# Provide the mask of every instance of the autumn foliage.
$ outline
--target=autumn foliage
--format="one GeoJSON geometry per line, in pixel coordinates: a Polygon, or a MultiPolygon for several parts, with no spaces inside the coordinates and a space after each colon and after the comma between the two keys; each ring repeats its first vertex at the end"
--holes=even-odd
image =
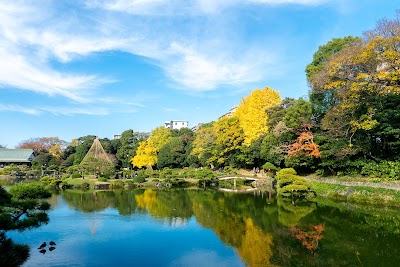
{"type": "Polygon", "coordinates": [[[293,144],[291,144],[288,151],[288,155],[293,156],[299,156],[297,155],[303,154],[306,156],[313,156],[317,158],[320,157],[319,145],[314,142],[314,137],[312,131],[311,132],[312,126],[310,125],[303,125],[301,130],[297,134],[298,136],[296,140],[293,144]]]}
{"type": "Polygon", "coordinates": [[[56,154],[60,152],[57,152],[67,145],[66,141],[61,140],[57,137],[42,137],[40,138],[32,138],[28,140],[22,142],[18,144],[17,148],[24,149],[33,149],[35,152],[40,153],[47,153],[52,152],[56,154]]]}
{"type": "Polygon", "coordinates": [[[317,225],[309,225],[307,229],[303,230],[299,228],[293,227],[290,228],[292,235],[294,236],[301,242],[302,246],[312,253],[315,253],[316,251],[319,247],[319,242],[323,237],[324,226],[321,224],[317,225]]]}
{"type": "Polygon", "coordinates": [[[260,90],[255,90],[250,94],[243,98],[236,111],[235,116],[239,119],[239,123],[244,133],[244,145],[248,146],[263,134],[268,133],[268,114],[266,113],[266,109],[274,106],[279,104],[282,101],[278,92],[268,87],[266,87],[260,90]]]}

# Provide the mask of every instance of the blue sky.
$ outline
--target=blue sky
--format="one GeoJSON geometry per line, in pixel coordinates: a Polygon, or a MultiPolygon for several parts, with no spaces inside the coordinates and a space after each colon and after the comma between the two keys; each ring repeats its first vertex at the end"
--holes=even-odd
{"type": "Polygon", "coordinates": [[[128,129],[147,132],[163,124],[167,120],[188,120],[190,126],[214,120],[239,103],[241,99],[255,89],[268,86],[280,92],[281,97],[306,97],[308,92],[304,70],[306,65],[311,62],[313,53],[332,38],[350,35],[361,36],[363,32],[374,27],[378,19],[394,17],[396,9],[400,9],[400,0],[153,0],[38,0],[34,1],[2,0],[0,4],[0,111],[1,120],[0,144],[12,148],[20,142],[30,138],[56,136],[66,141],[91,134],[109,138],[128,129]]]}

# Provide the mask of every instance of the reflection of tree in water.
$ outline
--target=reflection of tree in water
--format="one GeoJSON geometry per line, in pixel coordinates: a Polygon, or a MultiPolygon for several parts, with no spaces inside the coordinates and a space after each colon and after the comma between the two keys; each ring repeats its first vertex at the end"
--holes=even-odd
{"type": "MultiPolygon", "coordinates": [[[[390,211],[383,208],[360,208],[349,211],[347,206],[338,204],[322,199],[317,202],[319,208],[300,219],[295,227],[283,227],[279,228],[273,233],[274,239],[272,262],[278,265],[287,266],[397,266],[400,259],[400,250],[398,243],[400,236],[400,213],[396,210],[390,211]],[[315,249],[318,255],[311,253],[315,249]],[[323,237],[318,235],[322,234],[321,225],[323,229],[323,237]]],[[[293,222],[292,218],[289,222],[293,222]]]]}
{"type": "Polygon", "coordinates": [[[273,264],[281,266],[359,266],[361,261],[364,265],[368,262],[375,266],[383,265],[378,261],[384,259],[388,266],[395,266],[400,260],[400,249],[397,244],[400,236],[400,213],[396,211],[356,209],[349,212],[346,206],[341,207],[334,204],[312,203],[298,203],[294,205],[289,201],[261,196],[245,194],[232,194],[212,191],[180,190],[134,190],[130,191],[117,191],[97,192],[97,197],[91,192],[80,193],[64,192],[68,203],[84,211],[94,211],[112,207],[118,208],[120,214],[147,213],[172,226],[184,225],[191,216],[195,215],[197,222],[203,226],[212,229],[222,242],[235,248],[247,266],[269,266],[273,264]],[[309,224],[314,225],[324,224],[323,238],[318,241],[318,256],[308,252],[290,230],[291,226],[306,231],[309,224]],[[385,249],[390,249],[392,254],[389,258],[385,249]],[[81,202],[81,194],[84,194],[81,202]],[[84,203],[86,199],[90,203],[84,203]]]}
{"type": "Polygon", "coordinates": [[[112,191],[89,191],[85,192],[76,190],[66,190],[63,194],[63,196],[68,205],[81,211],[85,212],[89,212],[100,211],[105,209],[109,207],[114,207],[115,199],[115,193],[112,191]]]}
{"type": "MultiPolygon", "coordinates": [[[[263,230],[260,226],[256,225],[251,217],[254,217],[254,213],[260,204],[260,198],[252,198],[247,195],[239,195],[225,194],[210,192],[198,192],[192,194],[194,214],[199,223],[206,227],[213,229],[219,238],[228,245],[235,247],[247,266],[274,266],[269,262],[272,255],[272,236],[264,229],[273,227],[270,220],[266,220],[267,225],[263,230]]],[[[261,209],[263,213],[271,212],[274,208],[266,205],[265,210],[261,209]]]]}
{"type": "Polygon", "coordinates": [[[260,266],[275,266],[269,262],[272,255],[272,251],[271,247],[272,243],[272,237],[270,234],[263,231],[253,223],[252,219],[248,218],[245,222],[245,234],[243,237],[241,245],[238,249],[239,254],[249,267],[260,266]]]}
{"type": "Polygon", "coordinates": [[[157,191],[148,189],[150,190],[145,190],[143,194],[139,194],[135,195],[135,199],[139,210],[144,210],[148,211],[151,215],[157,218],[164,218],[164,221],[170,225],[176,227],[184,225],[187,223],[187,219],[193,215],[192,207],[190,197],[186,191],[170,190],[172,191],[157,191]]]}
{"type": "Polygon", "coordinates": [[[92,212],[105,210],[107,208],[117,208],[121,216],[122,215],[129,215],[134,214],[136,209],[135,192],[133,191],[126,191],[122,190],[112,191],[90,191],[66,190],[63,194],[63,196],[68,205],[74,208],[84,212],[92,212]]]}
{"type": "Polygon", "coordinates": [[[293,226],[297,225],[302,218],[305,217],[313,212],[316,208],[316,207],[315,203],[305,203],[297,204],[295,205],[291,203],[291,201],[279,197],[277,198],[278,210],[279,222],[286,226],[293,226]]]}
{"type": "Polygon", "coordinates": [[[308,227],[304,228],[305,229],[295,227],[291,227],[290,229],[293,236],[294,236],[301,242],[302,246],[312,253],[314,253],[319,247],[319,242],[323,237],[324,226],[321,224],[317,224],[319,225],[308,225],[308,227]]]}

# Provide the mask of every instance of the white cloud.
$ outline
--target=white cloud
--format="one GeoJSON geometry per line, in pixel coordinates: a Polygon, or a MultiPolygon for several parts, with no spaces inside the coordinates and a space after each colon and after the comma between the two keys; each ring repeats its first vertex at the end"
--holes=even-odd
{"type": "Polygon", "coordinates": [[[39,115],[40,113],[40,111],[36,109],[23,107],[23,106],[18,105],[2,104],[0,102],[0,111],[5,111],[18,112],[27,114],[32,115],[39,115]]]}
{"type": "Polygon", "coordinates": [[[179,15],[181,16],[207,14],[216,14],[227,8],[238,7],[249,4],[270,5],[297,4],[295,5],[318,5],[333,1],[331,0],[87,0],[87,6],[93,8],[102,8],[107,10],[128,13],[138,15],[165,16],[174,16],[179,15]]]}
{"type": "MultiPolygon", "coordinates": [[[[173,55],[170,59],[165,60],[165,71],[174,81],[188,88],[195,90],[212,90],[221,85],[227,84],[238,85],[259,80],[262,76],[263,64],[271,63],[272,57],[267,56],[265,52],[259,51],[254,51],[248,55],[243,54],[235,58],[230,55],[214,54],[216,52],[208,52],[202,53],[197,50],[172,42],[170,50],[173,55]]],[[[217,49],[218,52],[222,50],[217,49]]],[[[213,51],[212,49],[207,51],[213,51]]]]}
{"type": "Polygon", "coordinates": [[[61,73],[50,69],[48,66],[40,64],[36,65],[20,54],[16,53],[12,53],[10,49],[6,50],[0,47],[0,57],[3,61],[0,65],[0,87],[10,86],[21,89],[49,95],[59,95],[81,102],[87,102],[84,96],[88,94],[88,89],[98,86],[102,81],[95,76],[73,75],[61,73]]]}
{"type": "Polygon", "coordinates": [[[20,113],[24,113],[30,115],[40,115],[44,113],[51,113],[55,115],[67,115],[67,116],[79,114],[82,115],[96,115],[101,116],[109,114],[109,109],[102,107],[95,107],[91,106],[82,108],[83,107],[71,106],[65,106],[59,107],[61,106],[28,107],[19,105],[11,104],[0,104],[0,111],[16,112],[20,113]]]}
{"type": "Polygon", "coordinates": [[[333,1],[331,0],[247,0],[248,2],[260,4],[278,5],[287,4],[308,5],[318,5],[322,4],[333,1]]]}
{"type": "MultiPolygon", "coordinates": [[[[0,3],[0,17],[2,17],[2,23],[0,26],[0,58],[2,59],[0,65],[0,87],[13,87],[38,93],[52,95],[59,95],[80,102],[87,102],[86,96],[89,95],[91,90],[105,83],[110,81],[106,79],[100,79],[96,75],[74,74],[61,72],[53,69],[48,62],[48,53],[57,56],[61,59],[68,60],[68,53],[74,53],[74,47],[70,45],[74,38],[61,32],[60,33],[48,32],[43,24],[49,15],[46,15],[46,9],[43,5],[44,12],[39,8],[27,5],[22,1],[18,1],[14,3],[0,3]],[[56,49],[62,44],[67,45],[67,51],[56,49]],[[51,37],[58,40],[59,46],[54,46],[54,42],[51,37]]],[[[90,45],[81,43],[81,48],[84,49],[90,45]]]]}
{"type": "Polygon", "coordinates": [[[86,108],[78,107],[41,107],[40,110],[46,111],[51,113],[55,115],[64,115],[68,116],[80,114],[78,115],[97,115],[99,116],[108,115],[109,113],[108,109],[101,107],[96,107],[90,106],[92,107],[84,107],[86,108]]]}
{"type": "MultiPolygon", "coordinates": [[[[0,2],[0,16],[2,20],[0,27],[0,87],[13,87],[38,93],[65,97],[80,102],[89,102],[95,99],[96,89],[106,83],[115,82],[112,78],[101,78],[95,74],[69,73],[54,68],[51,63],[52,59],[64,63],[83,58],[93,53],[116,50],[146,57],[154,64],[160,67],[175,87],[190,91],[204,91],[215,90],[224,85],[238,86],[259,81],[267,76],[280,74],[274,62],[281,60],[279,51],[269,50],[265,42],[255,46],[251,40],[242,41],[234,40],[236,45],[232,47],[232,36],[226,35],[224,26],[219,30],[208,35],[203,25],[204,19],[198,14],[215,14],[229,7],[237,7],[248,4],[268,5],[275,4],[293,4],[310,5],[323,3],[330,0],[246,0],[245,2],[237,0],[194,0],[190,1],[182,0],[171,1],[161,0],[88,0],[85,6],[77,6],[69,10],[60,10],[59,1],[44,1],[39,3],[19,0],[15,1],[0,2]],[[173,23],[153,15],[175,15],[191,16],[190,26],[173,23]],[[128,13],[117,16],[114,11],[128,13]],[[201,34],[191,32],[197,29],[201,34]]],[[[211,16],[210,25],[218,21],[223,25],[223,16],[211,16]]]]}

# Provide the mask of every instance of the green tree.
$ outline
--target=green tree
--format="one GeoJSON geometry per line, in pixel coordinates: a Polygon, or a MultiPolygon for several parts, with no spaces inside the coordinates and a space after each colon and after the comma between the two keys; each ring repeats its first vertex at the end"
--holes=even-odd
{"type": "Polygon", "coordinates": [[[265,162],[264,156],[263,158],[261,154],[262,147],[262,143],[265,136],[260,136],[258,139],[253,142],[252,142],[250,146],[242,146],[241,148],[241,152],[237,157],[238,164],[240,164],[240,167],[250,168],[262,166],[265,162]]]}
{"type": "Polygon", "coordinates": [[[286,126],[296,131],[304,125],[308,125],[311,124],[312,112],[312,108],[311,103],[301,98],[296,101],[295,101],[294,105],[287,108],[285,114],[283,118],[284,123],[285,122],[286,126]]]}
{"type": "Polygon", "coordinates": [[[22,245],[13,243],[12,240],[6,237],[5,231],[10,230],[19,230],[21,231],[28,228],[37,227],[48,222],[48,216],[46,212],[50,207],[50,206],[47,202],[39,199],[50,197],[51,193],[38,183],[34,183],[30,184],[19,184],[12,187],[8,193],[1,185],[0,188],[0,266],[19,266],[29,258],[29,247],[26,245],[22,245]]]}
{"type": "Polygon", "coordinates": [[[280,136],[276,136],[272,133],[269,133],[265,135],[265,136],[262,140],[260,152],[261,157],[267,162],[270,162],[276,166],[281,166],[284,159],[286,152],[285,148],[286,150],[287,145],[282,143],[282,142],[279,137],[280,136]]]}
{"type": "Polygon", "coordinates": [[[12,267],[21,266],[29,257],[29,247],[28,245],[16,244],[9,238],[7,238],[4,232],[0,232],[0,265],[3,266],[7,266],[12,267]]]}
{"type": "Polygon", "coordinates": [[[287,109],[294,105],[296,102],[296,100],[292,98],[286,98],[282,100],[282,102],[274,106],[270,107],[266,109],[266,113],[268,114],[267,126],[268,125],[270,131],[276,127],[276,126],[285,116],[287,109]]]}
{"type": "Polygon", "coordinates": [[[334,38],[326,44],[319,47],[318,51],[314,53],[312,62],[306,66],[306,75],[310,85],[311,86],[310,99],[312,106],[312,110],[314,118],[317,122],[320,122],[323,116],[336,104],[337,100],[336,91],[328,89],[324,89],[316,85],[313,81],[318,74],[324,71],[324,66],[334,54],[339,53],[342,49],[353,46],[355,44],[360,42],[360,38],[351,36],[347,36],[343,38],[334,38]]]}
{"type": "Polygon", "coordinates": [[[121,134],[121,138],[119,139],[118,139],[120,143],[120,148],[119,148],[117,153],[116,154],[117,159],[122,162],[121,163],[122,167],[131,167],[131,160],[134,156],[139,146],[139,143],[147,139],[148,138],[148,134],[139,132],[133,132],[133,130],[126,130],[121,134]]]}
{"type": "Polygon", "coordinates": [[[172,168],[176,168],[183,167],[185,160],[185,153],[186,155],[185,146],[186,148],[184,141],[179,137],[172,137],[170,141],[161,148],[158,154],[157,167],[159,169],[166,167],[172,168]]]}
{"type": "Polygon", "coordinates": [[[397,120],[388,120],[383,113],[393,114],[396,119],[395,111],[390,111],[398,101],[400,76],[399,72],[400,64],[398,60],[400,53],[398,48],[399,38],[400,20],[398,16],[395,20],[384,20],[379,22],[376,28],[366,34],[363,41],[353,42],[328,58],[320,71],[310,76],[310,83],[313,90],[317,88],[322,95],[328,92],[334,96],[334,100],[321,119],[322,134],[325,139],[325,144],[321,143],[321,159],[340,160],[342,167],[346,168],[343,164],[354,162],[359,158],[371,158],[376,160],[380,157],[394,155],[397,148],[396,141],[392,141],[392,146],[388,145],[389,140],[396,140],[397,133],[389,129],[397,129],[397,120]],[[384,102],[391,103],[386,107],[384,102]]]}

